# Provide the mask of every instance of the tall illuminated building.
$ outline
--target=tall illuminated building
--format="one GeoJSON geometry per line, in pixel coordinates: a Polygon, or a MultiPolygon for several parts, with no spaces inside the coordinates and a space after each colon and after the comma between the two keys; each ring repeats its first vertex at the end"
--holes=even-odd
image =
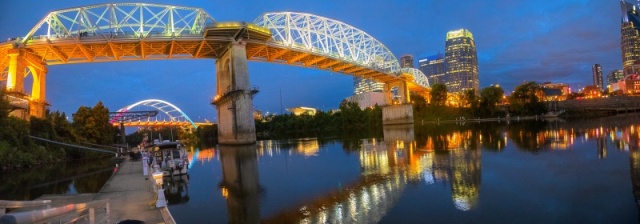
{"type": "Polygon", "coordinates": [[[593,85],[597,87],[600,91],[602,91],[604,86],[603,85],[603,81],[602,68],[600,64],[594,64],[592,67],[593,85]]]}
{"type": "Polygon", "coordinates": [[[632,74],[638,74],[640,71],[635,71],[633,64],[640,59],[640,16],[638,10],[638,6],[631,3],[626,2],[625,0],[621,0],[620,3],[622,13],[621,34],[621,52],[623,68],[623,72],[625,76],[632,74]]]}
{"type": "Polygon", "coordinates": [[[423,73],[428,79],[430,85],[439,83],[443,83],[443,79],[445,74],[444,65],[444,55],[439,53],[439,54],[427,57],[419,60],[419,70],[423,72],[423,73]]]}
{"type": "Polygon", "coordinates": [[[461,93],[468,89],[473,89],[478,95],[479,91],[478,62],[476,48],[472,33],[466,29],[461,29],[457,30],[449,31],[446,36],[444,63],[445,67],[445,74],[443,79],[444,83],[447,87],[448,92],[455,93],[461,93]]]}
{"type": "Polygon", "coordinates": [[[622,70],[612,70],[607,76],[607,84],[610,85],[618,82],[624,79],[624,75],[622,70]]]}
{"type": "Polygon", "coordinates": [[[371,92],[382,92],[384,88],[384,84],[382,83],[377,82],[373,80],[361,78],[359,77],[354,77],[354,95],[357,95],[362,93],[371,92]]]}
{"type": "Polygon", "coordinates": [[[408,55],[404,55],[400,58],[401,60],[401,65],[400,63],[401,68],[414,68],[414,59],[412,55],[410,55],[406,54],[408,55]]]}

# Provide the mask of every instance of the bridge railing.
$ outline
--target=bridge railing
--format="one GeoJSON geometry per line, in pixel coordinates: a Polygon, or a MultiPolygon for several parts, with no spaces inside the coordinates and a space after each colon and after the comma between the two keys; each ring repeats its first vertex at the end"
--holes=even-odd
{"type": "MultiPolygon", "coordinates": [[[[183,38],[203,38],[202,32],[191,33],[179,32],[169,32],[151,31],[143,33],[136,32],[130,31],[111,31],[107,32],[81,32],[71,33],[71,35],[33,35],[27,39],[32,41],[57,40],[67,40],[79,38],[80,39],[99,39],[103,38],[112,39],[141,39],[149,37],[183,38]]],[[[11,38],[7,38],[6,42],[20,42],[25,39],[22,37],[15,37],[11,38]]]]}
{"type": "Polygon", "coordinates": [[[45,200],[25,201],[16,201],[0,200],[0,215],[2,215],[6,214],[6,209],[28,208],[32,207],[36,207],[47,206],[47,208],[49,208],[51,203],[51,200],[45,200]]]}
{"type": "Polygon", "coordinates": [[[68,223],[87,222],[91,224],[100,223],[110,223],[110,202],[108,198],[101,200],[77,204],[72,204],[51,208],[5,214],[0,217],[0,223],[41,223],[45,222],[68,223]],[[99,219],[96,217],[102,217],[99,219]]]}

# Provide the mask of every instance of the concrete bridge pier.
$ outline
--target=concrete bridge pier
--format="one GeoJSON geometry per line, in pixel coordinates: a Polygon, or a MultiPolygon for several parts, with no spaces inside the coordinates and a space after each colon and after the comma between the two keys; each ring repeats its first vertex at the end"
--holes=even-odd
{"type": "Polygon", "coordinates": [[[410,99],[408,86],[406,80],[396,80],[391,82],[385,83],[384,89],[385,99],[386,105],[382,107],[383,125],[411,124],[415,123],[414,122],[412,105],[410,99]],[[392,91],[396,88],[399,95],[399,98],[394,98],[392,91]]]}
{"type": "Polygon", "coordinates": [[[11,114],[12,116],[19,117],[26,120],[31,116],[41,118],[45,118],[46,100],[46,77],[48,70],[46,66],[40,59],[23,49],[13,49],[8,52],[9,59],[7,79],[6,85],[7,95],[14,97],[16,99],[22,99],[28,101],[28,110],[14,110],[11,114]],[[30,98],[25,92],[24,85],[24,77],[29,74],[29,71],[33,78],[32,89],[30,98]]]}
{"type": "Polygon", "coordinates": [[[245,44],[240,41],[231,43],[226,53],[216,61],[217,93],[212,103],[216,106],[218,117],[218,143],[223,144],[232,145],[253,144],[256,142],[255,123],[253,116],[253,97],[258,91],[250,87],[245,44]]]}

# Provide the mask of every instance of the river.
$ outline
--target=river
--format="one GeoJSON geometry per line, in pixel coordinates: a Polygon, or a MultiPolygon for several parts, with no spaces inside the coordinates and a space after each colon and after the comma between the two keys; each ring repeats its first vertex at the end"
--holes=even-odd
{"type": "MultiPolygon", "coordinates": [[[[315,138],[259,141],[257,145],[239,147],[221,146],[203,149],[191,148],[190,178],[167,183],[166,195],[169,202],[169,209],[178,223],[423,223],[633,223],[640,221],[637,202],[640,198],[640,117],[633,115],[569,122],[564,120],[476,123],[449,123],[385,127],[383,136],[361,139],[319,139],[315,138]]],[[[52,185],[50,180],[41,177],[43,183],[32,179],[28,181],[13,181],[14,185],[0,185],[0,199],[15,199],[7,196],[20,191],[16,188],[50,185],[56,189],[52,193],[65,193],[64,187],[68,186],[67,194],[80,192],[74,178],[52,185]]],[[[45,190],[28,193],[31,198],[45,190]]]]}

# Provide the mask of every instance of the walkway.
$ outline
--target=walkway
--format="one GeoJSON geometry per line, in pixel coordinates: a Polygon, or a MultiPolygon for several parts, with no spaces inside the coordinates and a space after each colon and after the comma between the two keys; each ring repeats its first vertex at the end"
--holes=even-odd
{"type": "Polygon", "coordinates": [[[134,220],[140,220],[146,223],[174,223],[166,207],[160,208],[155,208],[155,202],[156,194],[153,189],[153,181],[151,177],[146,181],[143,174],[142,161],[132,161],[127,158],[118,166],[117,171],[105,184],[100,191],[93,199],[98,200],[109,198],[111,203],[110,218],[116,222],[129,219],[134,220]]]}
{"type": "Polygon", "coordinates": [[[110,217],[111,223],[117,223],[124,220],[140,220],[146,223],[155,224],[159,223],[174,224],[175,222],[168,211],[167,207],[159,208],[155,207],[156,194],[153,187],[154,183],[152,178],[145,180],[141,161],[131,161],[127,158],[123,157],[124,159],[118,166],[116,171],[98,193],[93,194],[57,195],[50,194],[41,196],[36,200],[52,200],[51,207],[57,207],[72,204],[84,203],[109,198],[110,200],[110,217]]]}

